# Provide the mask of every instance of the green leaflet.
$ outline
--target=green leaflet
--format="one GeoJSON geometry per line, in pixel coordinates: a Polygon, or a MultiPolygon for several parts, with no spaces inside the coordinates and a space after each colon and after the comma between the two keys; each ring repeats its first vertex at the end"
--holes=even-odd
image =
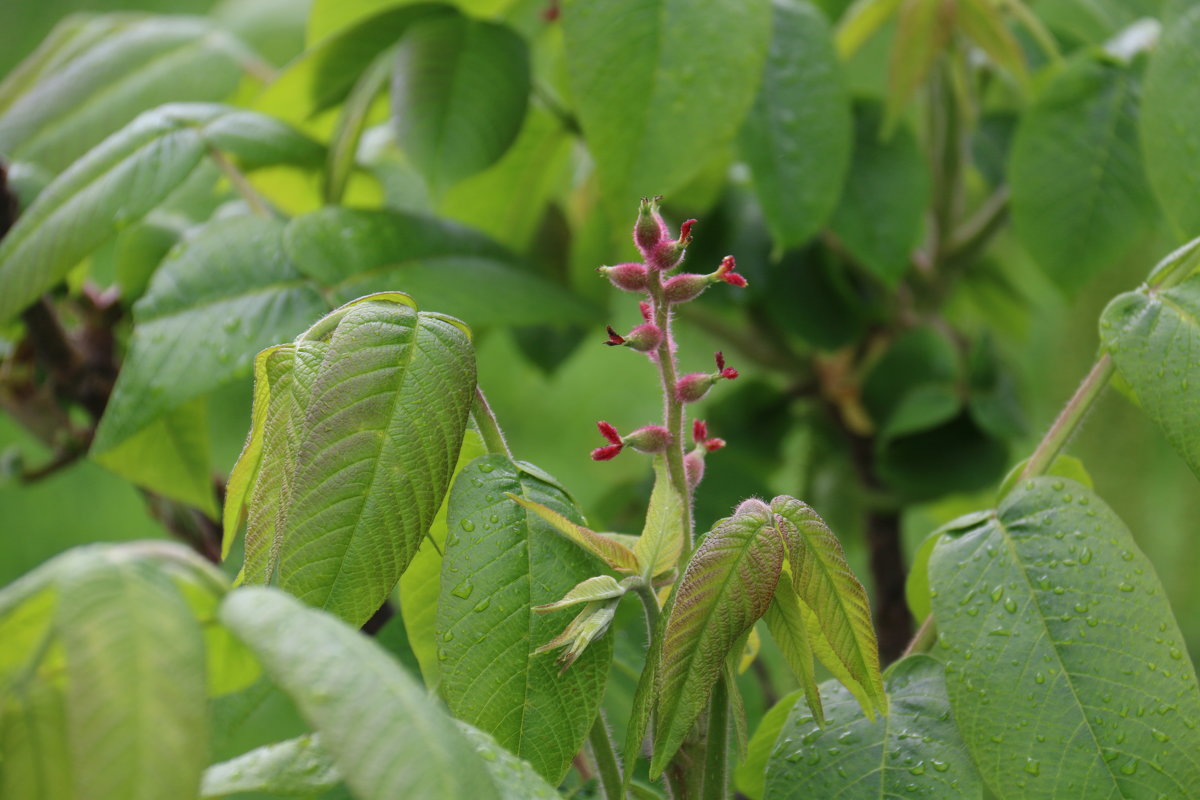
{"type": "Polygon", "coordinates": [[[455,720],[456,726],[472,745],[483,761],[496,787],[500,800],[558,800],[562,796],[536,772],[528,761],[518,757],[499,745],[491,735],[461,720],[455,720]]]}
{"type": "Polygon", "coordinates": [[[867,595],[861,584],[850,570],[839,542],[821,518],[808,506],[793,498],[782,496],[772,499],[771,510],[781,521],[779,527],[787,543],[794,588],[799,600],[812,611],[833,656],[865,692],[864,712],[871,718],[876,711],[885,713],[888,705],[883,691],[877,648],[867,595]]]}
{"type": "Polygon", "coordinates": [[[891,706],[889,715],[871,721],[860,714],[857,700],[841,685],[831,680],[821,686],[828,720],[822,727],[804,702],[798,700],[779,733],[767,765],[764,799],[771,800],[782,798],[921,797],[966,799],[982,797],[982,786],[951,715],[941,663],[930,657],[916,654],[891,666],[884,677],[891,706]]]}
{"type": "Polygon", "coordinates": [[[64,276],[95,249],[116,235],[119,230],[141,219],[190,175],[211,147],[230,153],[250,169],[288,161],[307,162],[320,155],[320,147],[277,121],[248,112],[210,104],[172,104],[145,113],[85,155],[46,187],[0,243],[0,282],[6,289],[0,296],[0,322],[6,322],[64,276]]]}
{"type": "MultiPolygon", "coordinates": [[[[779,591],[778,587],[764,618],[772,637],[801,686],[805,697],[819,725],[825,722],[817,685],[812,647],[802,605],[793,591],[779,591]]],[[[786,573],[782,580],[791,580],[786,573]]],[[[866,710],[870,705],[863,705],[866,710]]]]}
{"type": "Polygon", "coordinates": [[[627,546],[612,535],[599,534],[575,522],[549,507],[513,494],[510,499],[534,513],[551,526],[551,528],[583,550],[600,559],[615,571],[631,574],[639,574],[641,570],[639,559],[627,546]]]}
{"type": "Polygon", "coordinates": [[[59,598],[54,624],[66,665],[65,708],[69,757],[63,770],[71,775],[73,797],[147,800],[176,798],[194,795],[207,759],[209,727],[204,664],[204,645],[200,627],[169,578],[147,561],[123,559],[117,547],[66,563],[56,580],[59,598]]]}
{"type": "Polygon", "coordinates": [[[289,740],[259,747],[232,759],[208,767],[204,773],[200,791],[201,800],[217,799],[238,793],[258,792],[279,795],[303,795],[318,794],[334,787],[342,780],[331,758],[320,746],[319,734],[308,734],[289,740]]]}
{"type": "Polygon", "coordinates": [[[1163,35],[1152,56],[1145,80],[1140,135],[1147,176],[1161,206],[1180,234],[1190,237],[1200,230],[1200,212],[1195,199],[1200,193],[1200,161],[1195,156],[1200,150],[1200,91],[1193,77],[1200,72],[1200,53],[1195,46],[1200,33],[1200,7],[1192,7],[1164,27],[1163,35]]]}
{"type": "Polygon", "coordinates": [[[613,220],[632,212],[641,196],[670,195],[710,161],[714,153],[732,141],[755,96],[770,40],[771,10],[767,0],[712,0],[701,10],[667,0],[611,0],[602,3],[568,0],[562,9],[566,64],[577,113],[613,220]],[[720,57],[698,58],[700,53],[721,53],[720,57]]]}
{"type": "Polygon", "coordinates": [[[895,39],[892,45],[887,73],[887,87],[885,107],[885,136],[892,132],[918,89],[926,80],[939,57],[944,51],[954,31],[957,7],[964,4],[956,2],[948,11],[942,0],[907,0],[898,10],[895,39]]]}
{"type": "Polygon", "coordinates": [[[1119,373],[1133,390],[1142,409],[1162,430],[1169,441],[1196,474],[1200,474],[1200,428],[1195,423],[1200,404],[1200,368],[1194,355],[1200,344],[1200,275],[1195,275],[1170,288],[1144,288],[1119,295],[1111,301],[1101,317],[1100,332],[1104,348],[1111,354],[1119,373]]]}
{"type": "MultiPolygon", "coordinates": [[[[406,295],[371,295],[331,313],[289,346],[269,349],[260,370],[268,386],[258,471],[250,494],[244,574],[249,583],[266,583],[278,569],[279,584],[311,604],[329,609],[359,625],[382,604],[415,554],[445,494],[464,433],[474,384],[474,355],[462,324],[438,315],[418,312],[406,295]]],[[[242,458],[254,461],[256,432],[242,458]]]]}
{"type": "Polygon", "coordinates": [[[330,207],[297,218],[288,226],[283,243],[291,262],[304,274],[330,290],[334,302],[344,302],[369,292],[400,288],[422,304],[469,321],[474,326],[591,320],[597,316],[596,309],[565,290],[526,271],[513,255],[477,232],[448,221],[400,212],[356,210],[330,207]]]}
{"type": "Polygon", "coordinates": [[[281,591],[263,588],[241,588],[230,593],[220,608],[220,620],[256,653],[270,677],[288,693],[306,720],[314,727],[348,785],[360,800],[391,800],[404,797],[455,797],[494,800],[499,797],[480,759],[441,707],[376,644],[325,612],[308,608],[281,591]]]}
{"type": "Polygon", "coordinates": [[[633,551],[644,577],[648,580],[666,573],[675,568],[683,546],[685,534],[683,526],[683,500],[670,477],[666,457],[658,454],[654,459],[655,481],[648,507],[646,522],[641,535],[634,544],[633,551]]]}
{"type": "Polygon", "coordinates": [[[495,23],[476,20],[458,14],[431,17],[417,22],[404,35],[397,53],[391,93],[391,112],[400,146],[427,180],[435,195],[459,180],[476,173],[498,160],[515,140],[524,119],[530,88],[530,56],[524,40],[511,28],[495,23]]]}
{"type": "Polygon", "coordinates": [[[776,739],[787,720],[793,707],[805,696],[803,691],[797,690],[783,697],[764,713],[748,744],[746,757],[736,768],[734,775],[734,785],[737,791],[753,800],[762,800],[765,789],[765,774],[769,756],[775,745],[776,739]]]}
{"type": "MultiPolygon", "coordinates": [[[[440,670],[437,655],[436,619],[441,585],[442,554],[448,534],[448,517],[449,493],[447,493],[430,527],[426,541],[422,543],[409,566],[401,576],[398,587],[400,611],[411,648],[418,661],[426,688],[435,689],[440,681],[440,670]]],[[[487,452],[481,436],[473,428],[467,428],[451,481],[451,486],[467,464],[487,452]]]]}
{"type": "Polygon", "coordinates": [[[92,448],[93,455],[113,448],[170,410],[248,372],[256,352],[292,335],[329,309],[317,286],[297,271],[282,252],[283,222],[249,215],[213,220],[184,242],[160,265],[146,294],[134,307],[135,328],[127,356],[92,448]]]}
{"type": "MultiPolygon", "coordinates": [[[[310,47],[315,43],[319,42],[390,8],[412,4],[415,0],[314,0],[308,19],[306,39],[310,47]]],[[[496,15],[513,4],[513,0],[454,0],[451,4],[474,16],[487,17],[496,15]]]]}
{"type": "Polygon", "coordinates": [[[1014,139],[1008,172],[1011,186],[1014,231],[1049,277],[1064,291],[1077,291],[1093,276],[1115,262],[1137,242],[1153,219],[1155,206],[1142,169],[1137,130],[1140,86],[1131,68],[1094,54],[1086,54],[1055,74],[1043,88],[1029,113],[1022,118],[1014,139]]]}
{"type": "Polygon", "coordinates": [[[233,93],[252,54],[243,44],[199,17],[150,17],[128,23],[44,72],[0,115],[0,151],[11,159],[33,162],[57,174],[102,140],[130,122],[137,114],[165,103],[185,101],[223,101],[233,93]]]}
{"type": "Polygon", "coordinates": [[[829,224],[831,229],[855,258],[873,275],[890,286],[897,284],[907,270],[912,250],[919,244],[923,225],[923,209],[927,207],[930,189],[927,167],[912,130],[901,123],[886,140],[881,140],[882,111],[876,103],[856,103],[853,154],[841,200],[829,224]]]}
{"type": "Polygon", "coordinates": [[[731,516],[718,522],[697,548],[682,578],[663,638],[663,650],[657,672],[655,747],[650,770],[651,776],[657,777],[679,748],[683,740],[708,701],[708,697],[732,648],[768,609],[784,562],[784,546],[770,509],[760,501],[747,500],[731,516]]]}
{"type": "Polygon", "coordinates": [[[773,34],[759,95],[744,124],[740,136],[740,150],[751,169],[754,189],[776,246],[782,250],[801,244],[822,228],[837,205],[849,164],[852,139],[851,107],[828,26],[822,14],[807,1],[787,0],[773,4],[773,34]]]}
{"type": "Polygon", "coordinates": [[[611,658],[612,636],[593,642],[573,665],[561,674],[550,655],[534,655],[534,651],[560,633],[569,621],[569,613],[538,614],[532,607],[557,601],[575,585],[602,570],[599,562],[565,539],[540,518],[505,497],[508,493],[553,509],[579,523],[582,517],[564,491],[539,471],[535,473],[499,454],[479,457],[460,473],[451,492],[437,619],[441,691],[454,715],[493,735],[499,744],[530,762],[537,772],[551,782],[559,782],[588,734],[601,699],[611,658]]]}
{"type": "Polygon", "coordinates": [[[1085,486],[1060,478],[1046,477],[1020,483],[988,519],[939,541],[928,566],[939,643],[934,652],[945,661],[947,690],[960,731],[986,783],[1001,798],[1053,798],[1065,791],[1081,797],[1186,797],[1200,782],[1200,699],[1195,674],[1157,577],[1123,523],[1085,486]]]}

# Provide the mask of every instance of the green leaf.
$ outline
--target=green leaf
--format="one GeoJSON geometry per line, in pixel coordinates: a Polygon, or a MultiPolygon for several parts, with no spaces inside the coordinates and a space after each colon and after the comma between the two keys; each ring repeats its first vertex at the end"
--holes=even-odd
{"type": "Polygon", "coordinates": [[[372,295],[336,310],[300,336],[292,348],[275,348],[265,363],[269,395],[258,477],[251,498],[247,537],[245,577],[250,583],[270,580],[278,553],[279,584],[305,601],[330,610],[356,625],[365,622],[387,597],[418,548],[443,500],[461,444],[474,388],[474,353],[462,324],[439,315],[419,312],[405,295],[372,295]]]}
{"type": "MultiPolygon", "coordinates": [[[[431,525],[426,538],[400,579],[398,588],[400,609],[410,646],[417,659],[425,685],[432,690],[440,684],[440,670],[437,652],[436,617],[441,584],[442,554],[448,534],[448,509],[450,496],[447,492],[431,525]]],[[[451,480],[451,486],[468,463],[487,452],[481,436],[473,428],[467,428],[451,480]]]]}
{"type": "Polygon", "coordinates": [[[92,451],[91,459],[135,484],[188,504],[215,518],[218,512],[216,494],[212,475],[206,398],[199,397],[164,411],[145,426],[102,452],[92,451]]]}
{"type": "Polygon", "coordinates": [[[603,3],[569,0],[563,6],[564,45],[566,64],[577,113],[613,220],[632,215],[640,196],[670,195],[701,170],[715,152],[732,141],[755,97],[770,39],[771,11],[768,0],[709,0],[701,9],[667,0],[612,0],[603,3]]]}
{"type": "Polygon", "coordinates": [[[499,744],[528,761],[539,774],[557,785],[586,738],[602,697],[612,652],[611,636],[592,643],[572,666],[560,675],[552,659],[533,652],[556,636],[567,623],[562,614],[537,614],[533,607],[557,601],[575,585],[600,571],[600,563],[560,536],[538,516],[506,498],[507,493],[546,506],[576,523],[583,522],[579,510],[559,486],[499,454],[479,457],[461,472],[449,496],[448,527],[437,616],[442,693],[455,716],[493,735],[499,744]]]}
{"type": "Polygon", "coordinates": [[[839,541],[818,514],[804,503],[788,496],[780,496],[773,499],[770,507],[788,546],[788,559],[797,596],[814,614],[834,657],[849,674],[866,691],[865,713],[873,717],[875,711],[886,712],[887,702],[883,692],[878,653],[868,600],[865,590],[850,569],[839,541]]]}
{"type": "Polygon", "coordinates": [[[8,321],[41,294],[61,280],[78,263],[123,228],[141,219],[192,173],[210,148],[226,150],[250,168],[291,160],[307,161],[321,148],[279,123],[248,112],[207,104],[175,104],[147,112],[89,152],[45,188],[0,243],[0,284],[6,288],[0,296],[0,323],[8,321]]]}
{"type": "Polygon", "coordinates": [[[798,690],[786,695],[765,712],[748,744],[746,757],[736,768],[734,774],[734,785],[738,792],[753,800],[762,800],[765,789],[765,776],[768,759],[780,732],[787,720],[792,709],[805,694],[798,690]]]}
{"type": "Polygon", "coordinates": [[[942,0],[908,0],[898,9],[896,34],[890,54],[887,76],[886,110],[884,128],[889,136],[903,115],[910,101],[920,86],[924,83],[937,60],[945,51],[955,27],[956,12],[963,2],[946,3],[942,0]]]}
{"type": "MultiPolygon", "coordinates": [[[[979,511],[966,514],[936,529],[927,535],[913,556],[905,587],[906,600],[913,617],[918,620],[925,620],[932,612],[932,600],[929,589],[928,564],[938,540],[943,534],[972,527],[987,518],[991,512],[979,511]]],[[[1014,483],[1019,470],[1012,476],[1014,483]]]]}
{"type": "Polygon", "coordinates": [[[259,747],[235,758],[208,767],[203,776],[200,795],[204,800],[242,793],[259,792],[275,795],[308,795],[324,792],[342,781],[331,756],[320,747],[320,735],[310,734],[285,741],[259,747]]]}
{"type": "Polygon", "coordinates": [[[1164,28],[1162,38],[1151,57],[1145,80],[1140,133],[1143,157],[1149,182],[1166,215],[1180,235],[1188,239],[1200,232],[1200,207],[1195,200],[1200,193],[1200,90],[1193,77],[1200,72],[1200,53],[1194,45],[1200,35],[1200,7],[1193,7],[1164,28]]]}
{"type": "Polygon", "coordinates": [[[633,551],[644,577],[648,579],[668,572],[674,568],[682,550],[686,533],[683,526],[683,500],[671,479],[665,456],[659,455],[654,458],[655,481],[648,507],[646,522],[641,535],[634,544],[633,551]]]}
{"type": "Polygon", "coordinates": [[[492,164],[512,145],[522,125],[530,89],[529,53],[523,39],[507,26],[456,15],[431,17],[415,24],[404,34],[397,55],[390,102],[398,141],[436,193],[492,164]]]}
{"type": "Polygon", "coordinates": [[[1073,61],[1049,80],[1019,125],[1014,140],[1009,169],[1014,229],[1020,240],[1049,277],[1064,291],[1076,291],[1095,275],[1121,258],[1142,236],[1155,215],[1155,205],[1143,172],[1137,134],[1139,82],[1130,68],[1095,54],[1087,54],[1073,61]]]}
{"type": "Polygon", "coordinates": [[[207,760],[209,729],[202,630],[168,576],[151,562],[123,557],[121,548],[110,548],[66,563],[56,579],[59,596],[55,624],[66,661],[65,703],[70,757],[62,768],[70,774],[75,797],[147,800],[194,796],[207,760]]]}
{"type": "Polygon", "coordinates": [[[895,664],[886,673],[887,692],[891,702],[889,715],[872,721],[860,715],[857,703],[847,690],[831,680],[821,686],[828,720],[822,727],[804,702],[797,702],[779,734],[766,771],[765,799],[803,797],[898,797],[919,796],[965,800],[982,797],[982,785],[951,716],[942,665],[931,657],[916,654],[895,664]]]}
{"type": "Polygon", "coordinates": [[[38,681],[0,696],[0,749],[4,754],[4,767],[0,772],[0,789],[5,797],[21,798],[25,800],[60,800],[73,797],[70,770],[72,756],[68,736],[67,702],[64,689],[50,682],[38,681]]]}
{"type": "Polygon", "coordinates": [[[404,290],[425,306],[434,307],[465,320],[475,327],[520,323],[577,321],[596,318],[596,309],[561,288],[524,271],[513,256],[482,235],[451,222],[403,212],[327,208],[294,219],[285,231],[284,245],[289,257],[299,270],[329,289],[335,302],[343,302],[371,291],[404,290]]]}
{"type": "Polygon", "coordinates": [[[232,94],[253,55],[241,43],[203,19],[183,17],[150,17],[122,27],[42,76],[0,115],[0,151],[10,158],[33,162],[58,173],[109,135],[125,126],[139,113],[168,102],[224,100],[232,94]]]}
{"type": "Polygon", "coordinates": [[[773,36],[758,97],[747,117],[740,136],[740,151],[751,169],[754,190],[777,248],[785,249],[804,243],[823,227],[836,208],[850,160],[852,141],[851,109],[829,27],[821,13],[808,2],[781,0],[773,4],[774,19],[773,36]]]}
{"type": "Polygon", "coordinates": [[[719,521],[696,549],[679,584],[677,596],[663,638],[663,650],[657,676],[655,745],[650,772],[656,778],[675,754],[702,710],[731,650],[769,608],[784,561],[784,545],[770,509],[760,501],[748,500],[738,507],[733,516],[719,521]]]}
{"type": "Polygon", "coordinates": [[[876,103],[856,103],[854,150],[841,201],[830,223],[830,228],[868,272],[889,286],[894,286],[907,271],[911,252],[920,243],[924,214],[930,198],[929,176],[924,158],[910,129],[903,125],[898,126],[886,141],[880,138],[882,111],[876,103]]]}
{"type": "Polygon", "coordinates": [[[534,513],[551,526],[552,529],[588,553],[600,559],[615,571],[631,574],[640,574],[642,570],[637,555],[622,542],[612,537],[596,533],[546,506],[514,494],[510,499],[534,513]]]}
{"type": "Polygon", "coordinates": [[[1048,476],[1026,482],[1009,494],[988,520],[938,543],[928,567],[940,645],[935,651],[945,661],[947,689],[960,730],[985,781],[1000,797],[1058,798],[1066,785],[1081,796],[1122,798],[1187,796],[1200,782],[1200,695],[1193,670],[1159,581],[1122,521],[1085,486],[1048,476]]]}
{"type": "Polygon", "coordinates": [[[1141,408],[1163,431],[1167,439],[1196,474],[1200,474],[1200,427],[1195,425],[1200,387],[1200,366],[1195,359],[1196,348],[1200,346],[1200,274],[1169,288],[1144,288],[1119,295],[1111,301],[1101,317],[1100,330],[1103,346],[1112,356],[1119,372],[1134,392],[1141,408]]]}
{"type": "MultiPolygon", "coordinates": [[[[415,0],[314,0],[308,17],[307,40],[310,45],[342,31],[390,8],[412,4],[415,0]]],[[[476,16],[494,16],[511,5],[514,0],[453,0],[450,4],[476,16]]]]}
{"type": "Polygon", "coordinates": [[[809,637],[809,631],[800,602],[793,591],[779,591],[779,587],[764,618],[772,637],[796,679],[800,682],[803,692],[819,723],[825,724],[817,685],[812,646],[809,637]]]}
{"type": "Polygon", "coordinates": [[[191,236],[160,266],[145,297],[134,307],[135,327],[128,354],[94,443],[93,455],[110,450],[171,410],[249,372],[255,352],[296,333],[328,309],[315,284],[299,273],[282,252],[283,223],[262,217],[246,216],[216,219],[191,236]]]}
{"type": "MultiPolygon", "coordinates": [[[[955,346],[944,334],[930,325],[912,327],[896,338],[867,374],[862,390],[864,405],[878,427],[886,429],[893,425],[905,432],[922,429],[912,424],[914,408],[910,407],[905,414],[906,398],[919,390],[931,400],[937,388],[956,394],[956,385],[960,380],[961,367],[955,346]],[[893,417],[909,417],[909,422],[893,423],[893,417]]],[[[929,413],[921,414],[927,427],[949,420],[962,404],[958,404],[939,415],[929,413]]],[[[921,403],[929,410],[933,403],[921,403]]]]}
{"type": "Polygon", "coordinates": [[[461,720],[455,720],[458,729],[474,747],[475,751],[483,761],[496,787],[500,800],[557,800],[561,797],[554,787],[548,784],[533,768],[529,762],[516,756],[498,744],[494,738],[485,732],[461,720]]]}
{"type": "Polygon", "coordinates": [[[612,576],[602,575],[583,580],[569,591],[560,600],[533,607],[536,612],[545,613],[594,601],[605,600],[622,597],[626,592],[626,588],[612,576]]]}
{"type": "Polygon", "coordinates": [[[998,66],[1004,69],[1024,87],[1028,85],[1029,76],[1020,44],[1006,23],[1001,8],[989,0],[964,0],[956,5],[956,23],[967,36],[998,66]]]}
{"type": "Polygon", "coordinates": [[[499,798],[480,760],[441,707],[374,642],[326,613],[308,608],[283,592],[262,588],[241,588],[230,593],[220,608],[220,619],[254,651],[273,680],[288,693],[305,719],[321,734],[322,744],[359,800],[392,800],[403,797],[499,798]]]}
{"type": "Polygon", "coordinates": [[[369,123],[372,111],[391,74],[395,51],[390,49],[381,52],[356,81],[343,106],[330,140],[328,160],[324,174],[323,196],[327,205],[339,205],[342,201],[354,168],[363,132],[369,123]]]}

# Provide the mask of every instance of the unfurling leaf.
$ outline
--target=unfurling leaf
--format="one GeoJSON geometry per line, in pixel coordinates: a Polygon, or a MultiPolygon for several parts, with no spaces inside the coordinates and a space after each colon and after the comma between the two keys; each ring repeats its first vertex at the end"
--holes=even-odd
{"type": "Polygon", "coordinates": [[[604,600],[621,597],[627,590],[623,583],[610,576],[598,576],[584,580],[569,591],[562,599],[552,603],[535,606],[533,610],[544,613],[561,609],[587,602],[604,600]]]}
{"type": "MultiPolygon", "coordinates": [[[[875,711],[886,712],[886,700],[883,689],[876,641],[866,592],[849,568],[840,544],[823,520],[809,506],[791,497],[780,496],[772,500],[771,507],[787,545],[794,590],[799,600],[811,610],[829,648],[828,653],[835,663],[826,665],[840,677],[839,665],[863,690],[863,711],[872,718],[875,711]]],[[[814,651],[825,664],[824,650],[814,643],[814,651]]]]}
{"type": "MultiPolygon", "coordinates": [[[[291,344],[270,349],[260,356],[255,372],[268,388],[257,390],[256,420],[263,432],[253,431],[234,475],[236,491],[228,500],[234,506],[249,497],[244,578],[249,583],[268,583],[277,573],[280,585],[311,604],[329,609],[353,624],[363,624],[384,601],[415,554],[446,492],[462,441],[474,387],[474,358],[469,336],[459,321],[419,311],[405,294],[370,295],[330,313],[291,344]]],[[[236,523],[237,513],[231,510],[226,521],[236,523]]]]}
{"type": "Polygon", "coordinates": [[[565,651],[556,660],[561,666],[560,675],[571,666],[591,643],[604,635],[613,620],[617,604],[614,599],[606,602],[598,601],[588,602],[584,609],[570,622],[564,631],[553,639],[534,650],[534,654],[541,654],[565,647],[565,651]]]}
{"type": "Polygon", "coordinates": [[[732,517],[719,521],[696,550],[683,575],[663,638],[663,650],[657,676],[657,722],[651,776],[657,776],[671,759],[703,709],[731,651],[769,607],[782,569],[785,549],[770,509],[759,500],[744,501],[732,517]]]}
{"type": "Polygon", "coordinates": [[[622,543],[612,538],[597,533],[568,519],[561,514],[539,503],[514,495],[509,494],[509,498],[523,507],[539,516],[565,537],[587,552],[599,558],[616,571],[629,574],[638,574],[640,570],[638,557],[622,543]]]}

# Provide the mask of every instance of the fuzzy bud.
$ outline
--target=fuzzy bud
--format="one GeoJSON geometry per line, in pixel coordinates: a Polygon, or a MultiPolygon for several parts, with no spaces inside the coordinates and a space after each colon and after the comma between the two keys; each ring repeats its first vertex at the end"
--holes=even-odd
{"type": "Polygon", "coordinates": [[[735,272],[736,268],[736,263],[733,256],[725,256],[717,270],[711,277],[725,282],[739,288],[743,288],[748,285],[744,276],[735,272]]]}
{"type": "Polygon", "coordinates": [[[704,475],[705,467],[705,461],[702,454],[694,451],[685,455],[684,460],[684,466],[687,482],[690,488],[695,488],[701,481],[704,475]]]}
{"type": "Polygon", "coordinates": [[[624,446],[623,442],[618,432],[609,422],[599,421],[597,427],[602,436],[611,444],[592,450],[591,459],[598,461],[610,460],[620,453],[624,446]]]}
{"type": "Polygon", "coordinates": [[[684,376],[677,381],[675,389],[677,398],[684,403],[694,402],[704,397],[708,390],[719,380],[732,380],[738,378],[738,373],[735,369],[726,367],[723,355],[719,350],[715,355],[717,371],[713,373],[691,373],[684,376]]]}
{"type": "Polygon", "coordinates": [[[695,420],[693,424],[692,437],[697,450],[702,453],[711,452],[721,449],[726,446],[726,442],[722,439],[714,437],[709,438],[707,424],[702,420],[695,420]]]}
{"type": "Polygon", "coordinates": [[[664,285],[664,295],[670,303],[676,304],[691,301],[700,295],[713,282],[708,276],[690,273],[683,273],[670,278],[664,285]]]}
{"type": "Polygon", "coordinates": [[[644,453],[656,453],[664,451],[670,443],[671,437],[669,431],[662,426],[650,425],[638,429],[623,438],[622,442],[633,449],[644,453]]]}
{"type": "Polygon", "coordinates": [[[605,344],[611,346],[625,346],[640,352],[651,352],[658,348],[662,341],[663,335],[661,330],[652,323],[645,323],[635,327],[625,336],[619,336],[611,326],[607,326],[608,338],[605,344]]]}
{"type": "Polygon", "coordinates": [[[659,212],[660,195],[653,198],[642,198],[639,208],[638,217],[634,227],[633,236],[634,243],[645,256],[651,253],[659,244],[668,238],[668,229],[659,212]]]}
{"type": "Polygon", "coordinates": [[[647,266],[652,270],[665,271],[671,270],[681,262],[685,254],[687,246],[692,242],[691,228],[697,222],[693,219],[685,221],[681,226],[679,238],[672,241],[661,241],[646,257],[647,266]]]}
{"type": "Polygon", "coordinates": [[[631,262],[612,266],[602,266],[596,269],[616,287],[624,291],[633,292],[642,292],[646,291],[647,268],[644,264],[631,262]]]}

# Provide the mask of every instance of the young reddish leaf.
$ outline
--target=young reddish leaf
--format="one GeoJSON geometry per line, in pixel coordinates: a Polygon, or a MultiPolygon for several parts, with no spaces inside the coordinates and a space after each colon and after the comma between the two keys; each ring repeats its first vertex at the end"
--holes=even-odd
{"type": "Polygon", "coordinates": [[[779,523],[780,530],[786,540],[794,590],[798,599],[812,610],[835,660],[865,691],[864,712],[873,717],[874,711],[886,712],[886,700],[883,690],[877,647],[867,595],[861,584],[850,570],[839,542],[821,518],[806,504],[787,496],[778,496],[771,502],[771,509],[779,523]]]}
{"type": "Polygon", "coordinates": [[[651,763],[651,777],[657,777],[672,758],[703,709],[731,651],[769,607],[784,561],[784,545],[774,526],[774,516],[764,503],[753,499],[742,504],[733,516],[719,522],[696,550],[684,574],[663,639],[663,650],[656,683],[658,692],[655,750],[651,763]]]}
{"type": "Polygon", "coordinates": [[[583,526],[579,525],[541,504],[512,494],[506,494],[510,499],[541,517],[563,535],[586,551],[600,558],[616,571],[629,574],[640,574],[638,557],[624,545],[615,540],[601,535],[583,526]]]}

